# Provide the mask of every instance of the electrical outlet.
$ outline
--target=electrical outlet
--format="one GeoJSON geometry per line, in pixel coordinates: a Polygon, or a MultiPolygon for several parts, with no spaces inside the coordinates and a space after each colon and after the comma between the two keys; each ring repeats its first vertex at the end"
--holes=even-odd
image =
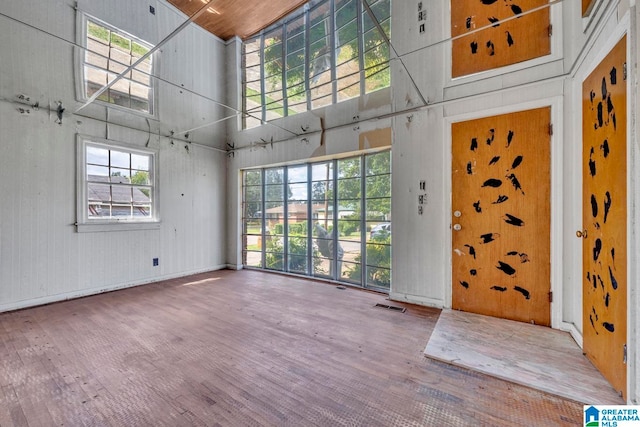
{"type": "Polygon", "coordinates": [[[153,258],[153,265],[154,267],[159,265],[159,258],[153,258]]]}

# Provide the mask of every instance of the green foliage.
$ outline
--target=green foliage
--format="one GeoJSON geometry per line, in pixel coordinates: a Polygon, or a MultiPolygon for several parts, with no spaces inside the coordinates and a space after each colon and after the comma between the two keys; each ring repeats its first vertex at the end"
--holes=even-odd
{"type": "Polygon", "coordinates": [[[91,22],[88,22],[88,26],[87,28],[88,34],[94,37],[107,43],[109,42],[109,35],[110,31],[103,27],[91,22]]]}
{"type": "Polygon", "coordinates": [[[346,220],[339,220],[338,224],[338,228],[340,236],[348,236],[357,231],[358,231],[360,222],[360,216],[355,214],[348,216],[344,218],[346,220]]]}
{"type": "MultiPolygon", "coordinates": [[[[367,271],[366,278],[367,284],[382,287],[389,287],[391,282],[391,239],[390,235],[384,235],[375,239],[371,242],[367,244],[366,249],[367,271]]],[[[359,281],[361,277],[362,259],[362,255],[357,255],[354,260],[359,264],[354,264],[352,268],[348,269],[346,273],[349,278],[355,280],[359,281]]]]}
{"type": "MultiPolygon", "coordinates": [[[[150,184],[149,177],[149,173],[145,171],[137,171],[131,178],[131,183],[137,185],[148,185],[150,184]]],[[[148,189],[143,188],[139,190],[148,197],[150,196],[150,192],[149,189],[148,189]]]]}
{"type": "Polygon", "coordinates": [[[303,237],[307,235],[307,221],[301,221],[303,222],[293,223],[289,222],[289,236],[303,236],[303,237]]]}
{"type": "Polygon", "coordinates": [[[274,225],[274,234],[277,235],[283,235],[284,233],[284,224],[280,223],[278,223],[274,225]]]}
{"type": "MultiPolygon", "coordinates": [[[[307,259],[307,241],[306,237],[289,237],[289,271],[306,273],[307,259]]],[[[267,252],[265,257],[266,259],[266,268],[276,270],[284,270],[284,250],[282,238],[277,236],[269,236],[266,241],[267,252]]],[[[318,266],[321,262],[318,252],[314,248],[313,259],[314,268],[318,266]]]]}
{"type": "Polygon", "coordinates": [[[102,26],[92,22],[88,22],[87,31],[89,35],[104,42],[104,43],[119,47],[126,52],[132,52],[138,56],[142,56],[148,53],[149,49],[134,41],[133,41],[102,26]]]}

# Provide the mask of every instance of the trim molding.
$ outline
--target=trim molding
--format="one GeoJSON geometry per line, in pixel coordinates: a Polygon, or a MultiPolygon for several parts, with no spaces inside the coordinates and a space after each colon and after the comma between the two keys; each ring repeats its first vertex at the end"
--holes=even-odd
{"type": "Polygon", "coordinates": [[[114,291],[158,282],[192,275],[202,273],[211,272],[225,269],[228,267],[223,264],[204,269],[195,270],[145,279],[132,282],[117,284],[105,287],[99,287],[64,293],[25,300],[4,304],[0,304],[0,313],[23,309],[53,303],[114,291]]]}
{"type": "Polygon", "coordinates": [[[436,308],[444,308],[444,299],[437,299],[414,295],[393,292],[389,292],[389,299],[393,301],[404,302],[436,308]]]}

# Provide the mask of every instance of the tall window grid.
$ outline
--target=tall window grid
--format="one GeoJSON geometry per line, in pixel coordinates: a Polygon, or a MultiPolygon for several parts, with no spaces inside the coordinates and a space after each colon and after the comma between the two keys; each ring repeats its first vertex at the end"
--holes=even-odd
{"type": "Polygon", "coordinates": [[[361,1],[367,1],[376,19],[384,30],[386,37],[390,37],[391,0],[315,0],[310,2],[277,24],[246,40],[243,44],[243,86],[244,128],[251,128],[259,125],[263,122],[329,105],[390,86],[389,47],[372,18],[364,7],[361,1]]]}
{"type": "MultiPolygon", "coordinates": [[[[120,74],[151,50],[152,46],[107,24],[93,18],[85,17],[85,50],[82,61],[83,97],[88,99],[99,90],[113,81],[120,74]]],[[[97,100],[147,114],[153,115],[153,108],[154,90],[151,79],[153,64],[151,55],[99,96],[97,100]]]]}
{"type": "Polygon", "coordinates": [[[299,274],[335,280],[369,288],[389,290],[391,282],[391,151],[383,151],[342,159],[312,163],[248,170],[242,171],[243,191],[242,237],[243,241],[243,264],[248,267],[299,274]]]}

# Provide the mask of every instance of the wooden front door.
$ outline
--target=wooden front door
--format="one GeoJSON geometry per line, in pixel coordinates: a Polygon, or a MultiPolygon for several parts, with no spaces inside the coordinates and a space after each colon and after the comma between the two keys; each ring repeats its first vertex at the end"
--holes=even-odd
{"type": "Polygon", "coordinates": [[[452,275],[453,279],[452,306],[455,309],[542,325],[550,325],[550,107],[536,109],[467,121],[452,124],[453,159],[452,164],[452,275]]]}
{"type": "Polygon", "coordinates": [[[627,196],[626,192],[627,138],[627,108],[625,67],[626,59],[626,36],[612,50],[583,83],[582,109],[583,113],[583,228],[577,235],[583,238],[583,332],[584,350],[587,356],[617,390],[626,394],[627,258],[627,196]]]}

